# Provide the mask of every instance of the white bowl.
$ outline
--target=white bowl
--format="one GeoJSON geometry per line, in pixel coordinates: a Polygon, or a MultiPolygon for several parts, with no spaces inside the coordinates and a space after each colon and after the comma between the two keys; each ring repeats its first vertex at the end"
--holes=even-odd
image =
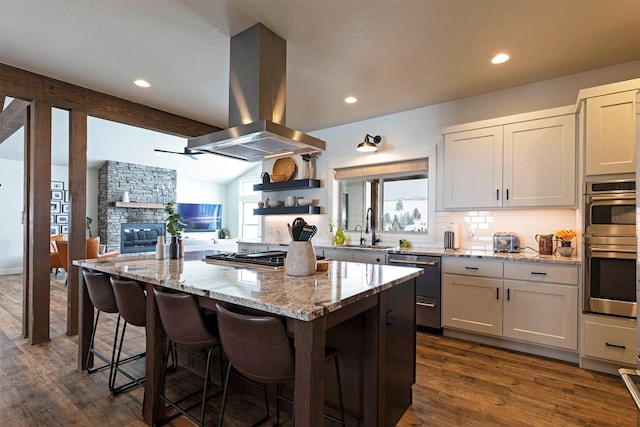
{"type": "Polygon", "coordinates": [[[279,207],[283,205],[283,202],[278,200],[269,200],[268,205],[271,208],[279,207]]]}
{"type": "Polygon", "coordinates": [[[305,198],[299,198],[297,202],[299,206],[308,206],[313,205],[314,201],[313,199],[305,198]]]}

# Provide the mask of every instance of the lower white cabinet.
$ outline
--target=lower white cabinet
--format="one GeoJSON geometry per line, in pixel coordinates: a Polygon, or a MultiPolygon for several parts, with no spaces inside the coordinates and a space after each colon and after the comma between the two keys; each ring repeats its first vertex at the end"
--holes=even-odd
{"type": "Polygon", "coordinates": [[[585,314],[583,317],[583,357],[599,359],[604,361],[631,365],[635,365],[637,352],[636,348],[637,332],[636,323],[634,319],[629,319],[585,314]]]}
{"type": "Polygon", "coordinates": [[[479,261],[467,259],[445,258],[443,262],[443,276],[442,299],[443,326],[495,336],[499,336],[571,350],[577,350],[578,298],[578,267],[573,265],[558,265],[550,263],[479,261]]]}
{"type": "MultiPolygon", "coordinates": [[[[339,261],[345,261],[352,262],[354,259],[354,251],[347,249],[322,249],[322,255],[326,258],[324,259],[329,259],[339,261]]],[[[316,250],[316,254],[318,255],[320,251],[316,250]]]]}
{"type": "Polygon", "coordinates": [[[361,263],[380,264],[385,265],[387,264],[386,260],[387,254],[385,251],[379,250],[354,250],[353,258],[354,262],[361,263]]]}
{"type": "Polygon", "coordinates": [[[448,274],[444,274],[442,285],[442,322],[444,327],[449,327],[498,336],[502,335],[502,296],[503,279],[499,279],[467,276],[448,274]]]}

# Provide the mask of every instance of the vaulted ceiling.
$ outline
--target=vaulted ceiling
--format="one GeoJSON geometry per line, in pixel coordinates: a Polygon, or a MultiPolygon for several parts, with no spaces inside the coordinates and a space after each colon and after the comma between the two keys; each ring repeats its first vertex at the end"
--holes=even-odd
{"type": "MultiPolygon", "coordinates": [[[[523,0],[519,1],[485,0],[359,0],[252,0],[213,1],[185,0],[149,1],[0,0],[0,62],[221,127],[227,127],[230,37],[260,21],[287,41],[287,125],[306,132],[397,112],[640,59],[640,0],[523,0]],[[490,64],[491,57],[502,50],[511,54],[511,61],[498,66],[490,64]],[[136,78],[144,78],[153,85],[146,90],[132,85],[136,78]],[[342,101],[348,95],[356,96],[360,102],[349,106],[342,101]]],[[[185,141],[159,142],[159,148],[181,150],[185,141]]]]}

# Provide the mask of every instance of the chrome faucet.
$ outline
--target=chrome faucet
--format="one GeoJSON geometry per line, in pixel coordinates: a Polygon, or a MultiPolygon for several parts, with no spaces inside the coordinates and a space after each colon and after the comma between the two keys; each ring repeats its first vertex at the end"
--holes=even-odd
{"type": "Polygon", "coordinates": [[[363,236],[363,233],[362,226],[359,224],[355,226],[355,230],[357,233],[359,227],[360,229],[360,237],[359,244],[362,245],[364,244],[366,240],[363,236]]]}
{"type": "Polygon", "coordinates": [[[366,229],[365,234],[368,234],[370,230],[372,234],[372,238],[371,242],[372,246],[376,244],[379,240],[376,236],[375,228],[373,225],[373,218],[372,216],[373,212],[371,207],[370,206],[367,210],[366,219],[366,229]]]}

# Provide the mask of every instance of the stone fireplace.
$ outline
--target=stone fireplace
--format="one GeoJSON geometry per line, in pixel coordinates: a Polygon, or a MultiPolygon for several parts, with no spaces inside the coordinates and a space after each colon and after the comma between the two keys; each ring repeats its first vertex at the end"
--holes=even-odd
{"type": "Polygon", "coordinates": [[[176,202],[176,184],[177,174],[175,170],[112,161],[108,161],[99,169],[98,180],[98,234],[102,243],[107,245],[107,250],[117,250],[122,252],[121,242],[122,224],[133,224],[130,228],[141,228],[140,223],[148,228],[153,224],[161,224],[164,229],[166,215],[163,209],[166,202],[176,202]],[[129,203],[122,202],[125,190],[129,195],[129,203]]]}

